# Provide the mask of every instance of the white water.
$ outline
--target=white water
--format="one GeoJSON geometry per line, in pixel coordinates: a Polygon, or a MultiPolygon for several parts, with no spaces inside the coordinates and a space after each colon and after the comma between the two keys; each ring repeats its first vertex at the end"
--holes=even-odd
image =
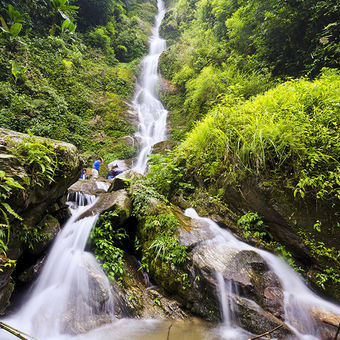
{"type": "MultiPolygon", "coordinates": [[[[187,216],[200,220],[206,223],[213,234],[214,238],[208,241],[210,245],[241,250],[251,250],[257,252],[267,263],[270,268],[279,278],[283,289],[284,296],[285,322],[295,331],[297,338],[305,340],[314,340],[321,338],[311,316],[310,309],[314,307],[316,310],[334,313],[340,316],[340,307],[321,298],[311,291],[305,284],[298,274],[286,263],[281,259],[274,255],[266,251],[255,248],[237,239],[228,231],[219,227],[216,223],[209,219],[199,217],[194,209],[190,208],[185,211],[187,216]],[[296,328],[297,324],[304,327],[303,331],[296,328]]],[[[218,285],[219,283],[221,305],[223,313],[224,325],[222,332],[224,339],[248,339],[243,330],[233,325],[232,318],[233,312],[232,305],[229,304],[228,299],[229,294],[238,294],[230,290],[226,293],[226,285],[221,274],[217,272],[218,285]]]]}
{"type": "MultiPolygon", "coordinates": [[[[85,201],[95,203],[93,196],[79,194],[79,206],[71,208],[73,215],[58,235],[50,252],[42,271],[29,293],[26,300],[18,312],[3,321],[38,339],[54,339],[66,333],[72,332],[72,327],[81,327],[94,321],[98,314],[102,316],[101,323],[112,320],[114,313],[114,305],[109,282],[93,255],[84,250],[91,230],[98,216],[93,216],[77,221],[77,218],[90,206],[81,206],[85,201]],[[97,293],[99,287],[106,300],[99,307],[97,293]],[[66,322],[71,320],[71,326],[66,322]]],[[[11,335],[0,333],[0,339],[14,339],[11,335]]]]}
{"type": "Polygon", "coordinates": [[[166,127],[167,111],[159,99],[157,92],[157,85],[159,80],[158,67],[159,58],[161,54],[166,48],[166,44],[165,40],[160,38],[159,33],[160,26],[166,11],[162,0],[157,0],[158,12],[155,18],[155,25],[152,30],[152,35],[150,41],[149,54],[142,60],[142,69],[140,82],[137,86],[137,90],[133,104],[134,109],[137,113],[139,122],[137,136],[140,141],[140,149],[134,170],[140,173],[144,174],[147,166],[147,157],[150,153],[154,144],[166,139],[166,127]]]}

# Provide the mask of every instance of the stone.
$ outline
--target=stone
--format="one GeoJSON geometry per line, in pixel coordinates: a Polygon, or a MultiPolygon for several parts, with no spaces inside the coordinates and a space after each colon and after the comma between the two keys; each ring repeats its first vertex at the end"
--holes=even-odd
{"type": "Polygon", "coordinates": [[[11,278],[11,275],[15,268],[15,264],[11,264],[6,256],[0,254],[0,270],[1,268],[0,277],[0,314],[3,314],[10,303],[10,298],[14,288],[14,285],[11,278]]]}
{"type": "Polygon", "coordinates": [[[24,283],[30,283],[34,281],[37,278],[41,271],[46,260],[46,256],[41,257],[36,263],[28,268],[23,272],[19,275],[19,281],[23,282],[24,283]]]}
{"type": "MultiPolygon", "coordinates": [[[[224,241],[219,243],[219,237],[205,220],[192,219],[183,215],[181,211],[175,207],[169,207],[157,199],[150,197],[145,204],[144,210],[148,210],[148,215],[171,214],[177,217],[180,225],[176,234],[180,244],[187,246],[187,260],[184,264],[179,266],[172,263],[165,263],[160,260],[149,262],[150,279],[163,289],[194,315],[198,315],[209,321],[220,322],[222,313],[219,301],[219,283],[215,273],[220,273],[222,280],[232,284],[235,293],[228,293],[227,299],[233,300],[235,307],[235,317],[240,326],[256,334],[260,334],[281,325],[276,333],[277,337],[287,337],[293,334],[292,330],[279,319],[283,314],[283,296],[281,284],[274,272],[270,270],[264,259],[254,250],[233,248],[233,237],[230,235],[230,244],[226,245],[224,241]]],[[[144,219],[139,219],[137,234],[142,244],[152,242],[154,236],[151,231],[145,232],[144,219]]],[[[138,184],[130,187],[130,193],[143,190],[142,186],[138,184]]]]}
{"type": "Polygon", "coordinates": [[[38,241],[34,241],[33,244],[33,249],[30,249],[30,252],[35,255],[37,255],[45,251],[54,239],[60,230],[61,228],[59,221],[51,215],[46,215],[43,219],[38,225],[40,228],[39,234],[42,235],[42,239],[38,241]]]}
{"type": "Polygon", "coordinates": [[[135,257],[125,253],[124,256],[124,265],[126,273],[124,280],[123,286],[118,285],[116,282],[112,282],[115,292],[119,298],[119,309],[115,309],[119,312],[118,317],[143,318],[148,319],[152,318],[154,319],[187,320],[191,319],[188,313],[184,311],[180,304],[175,300],[167,295],[161,287],[152,286],[148,276],[140,267],[140,263],[135,257]]]}
{"type": "MultiPolygon", "coordinates": [[[[67,207],[62,203],[67,192],[67,188],[77,180],[83,166],[82,161],[75,146],[71,144],[41,137],[35,137],[37,140],[47,142],[54,146],[54,150],[60,161],[60,168],[54,177],[54,181],[46,182],[42,185],[35,183],[30,183],[30,178],[27,171],[20,161],[11,151],[17,144],[22,142],[26,138],[31,138],[30,135],[17,132],[6,129],[0,128],[0,169],[6,172],[6,176],[11,177],[25,187],[25,191],[17,188],[13,189],[8,201],[12,209],[22,217],[22,222],[10,215],[11,236],[8,246],[7,256],[15,260],[19,259],[28,247],[20,236],[23,232],[22,225],[26,225],[28,229],[37,227],[40,222],[44,219],[47,214],[52,215],[49,219],[51,220],[58,216],[59,212],[66,211],[67,207]]],[[[10,276],[5,269],[0,275],[0,295],[4,298],[8,298],[13,289],[13,285],[10,280],[10,276]],[[1,282],[5,282],[6,284],[1,286],[1,282]]],[[[0,303],[3,308],[2,313],[8,304],[8,300],[7,302],[0,303]]],[[[51,234],[50,241],[57,232],[50,230],[51,234]]],[[[47,247],[46,243],[42,248],[47,247]]],[[[57,225],[54,220],[53,225],[57,225]]]]}
{"type": "Polygon", "coordinates": [[[79,180],[67,189],[69,193],[77,192],[81,192],[86,194],[95,195],[106,192],[105,188],[108,188],[110,184],[110,181],[104,181],[84,180],[79,180]]]}
{"type": "Polygon", "coordinates": [[[132,170],[127,170],[113,178],[112,182],[108,190],[108,192],[116,191],[121,189],[125,189],[129,187],[131,182],[140,179],[142,179],[144,176],[132,170]]]}
{"type": "Polygon", "coordinates": [[[128,219],[131,215],[131,200],[129,196],[125,190],[118,190],[118,191],[106,193],[99,195],[99,198],[93,206],[78,217],[78,220],[82,219],[89,216],[93,216],[97,214],[100,214],[106,211],[113,211],[117,212],[117,223],[121,224],[128,219]]]}

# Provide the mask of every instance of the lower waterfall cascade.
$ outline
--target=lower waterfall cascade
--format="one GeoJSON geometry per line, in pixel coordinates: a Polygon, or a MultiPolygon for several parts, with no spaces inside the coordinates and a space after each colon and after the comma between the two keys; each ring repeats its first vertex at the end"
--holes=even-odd
{"type": "MultiPolygon", "coordinates": [[[[267,263],[269,267],[278,277],[283,288],[284,298],[284,312],[285,318],[284,322],[294,331],[297,339],[306,340],[314,340],[321,339],[318,329],[314,323],[310,313],[312,307],[325,311],[340,315],[340,307],[319,297],[308,288],[298,274],[284,261],[278,257],[266,251],[258,249],[239,240],[235,237],[227,230],[220,228],[215,222],[208,218],[201,218],[192,207],[185,211],[186,216],[199,220],[207,224],[210,231],[214,236],[212,240],[207,241],[210,246],[225,248],[230,248],[240,250],[250,250],[259,254],[267,263]],[[303,331],[297,328],[296,323],[303,325],[303,331]]],[[[219,290],[219,296],[222,312],[223,310],[222,339],[245,339],[249,338],[244,330],[235,325],[233,321],[233,307],[227,296],[238,295],[237,289],[233,289],[233,283],[224,281],[221,273],[216,273],[219,290]]]]}

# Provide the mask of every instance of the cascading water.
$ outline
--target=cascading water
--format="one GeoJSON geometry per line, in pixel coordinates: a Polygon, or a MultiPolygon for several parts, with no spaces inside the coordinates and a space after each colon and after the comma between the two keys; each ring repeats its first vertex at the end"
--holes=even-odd
{"type": "Polygon", "coordinates": [[[159,99],[157,93],[157,86],[159,79],[158,70],[158,64],[160,55],[166,49],[166,44],[165,40],[160,38],[159,31],[160,26],[166,11],[162,0],[157,0],[158,12],[155,19],[155,25],[152,30],[152,34],[150,41],[149,54],[142,60],[142,69],[140,82],[137,86],[136,96],[133,102],[133,106],[138,115],[139,124],[136,136],[140,141],[140,150],[134,170],[141,173],[145,172],[147,165],[147,157],[150,153],[153,145],[166,139],[166,127],[167,111],[159,99]]]}
{"type": "MultiPolygon", "coordinates": [[[[29,292],[27,300],[16,314],[4,321],[10,325],[40,339],[51,339],[58,338],[65,333],[80,333],[113,319],[114,311],[114,303],[109,282],[93,255],[84,250],[91,230],[98,216],[90,216],[78,221],[78,217],[90,206],[84,206],[84,202],[90,202],[95,203],[94,196],[77,193],[76,198],[78,202],[72,202],[71,206],[72,216],[58,235],[49,254],[40,276],[29,292]]],[[[1,339],[13,339],[12,336],[0,333],[1,339]]]]}
{"type": "MultiPolygon", "coordinates": [[[[200,220],[207,224],[210,231],[215,237],[211,240],[207,241],[210,246],[229,248],[240,250],[251,250],[259,254],[267,263],[270,268],[279,278],[283,289],[284,297],[285,321],[295,332],[298,339],[309,340],[315,340],[320,339],[320,335],[311,315],[312,308],[322,311],[330,312],[340,316],[340,307],[336,305],[324,300],[312,292],[304,283],[297,273],[282,260],[269,252],[255,248],[237,239],[228,231],[219,227],[216,223],[209,219],[199,217],[194,209],[190,208],[186,210],[186,215],[192,218],[200,220]],[[303,326],[303,331],[296,326],[303,326]]],[[[229,302],[231,294],[237,295],[237,292],[230,290],[226,293],[226,285],[231,283],[225,283],[221,273],[217,273],[217,281],[219,286],[221,306],[223,311],[224,327],[222,331],[223,335],[223,339],[245,339],[249,338],[243,330],[233,325],[231,317],[233,313],[232,304],[229,302]]]]}

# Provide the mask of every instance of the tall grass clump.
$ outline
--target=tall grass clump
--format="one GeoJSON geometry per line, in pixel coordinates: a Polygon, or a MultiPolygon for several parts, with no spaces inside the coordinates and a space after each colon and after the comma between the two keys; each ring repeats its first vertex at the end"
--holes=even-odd
{"type": "Polygon", "coordinates": [[[271,179],[293,190],[294,194],[303,197],[308,193],[317,198],[340,200],[340,80],[339,71],[326,69],[319,78],[313,81],[304,78],[288,81],[248,101],[230,105],[230,98],[215,107],[202,122],[198,123],[182,144],[178,148],[178,155],[186,160],[186,169],[193,178],[198,175],[206,182],[214,182],[221,176],[232,181],[239,181],[252,174],[263,179],[271,179]]]}

